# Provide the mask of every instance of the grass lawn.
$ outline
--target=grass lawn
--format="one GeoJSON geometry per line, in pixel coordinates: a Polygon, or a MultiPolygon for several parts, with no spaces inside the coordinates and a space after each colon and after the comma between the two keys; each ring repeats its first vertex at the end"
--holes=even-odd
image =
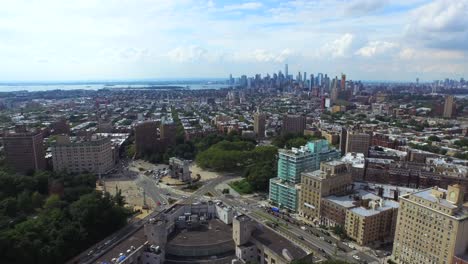
{"type": "Polygon", "coordinates": [[[237,192],[242,195],[245,194],[249,194],[253,193],[253,188],[247,180],[243,179],[243,180],[236,181],[229,183],[229,186],[235,190],[237,192]]]}

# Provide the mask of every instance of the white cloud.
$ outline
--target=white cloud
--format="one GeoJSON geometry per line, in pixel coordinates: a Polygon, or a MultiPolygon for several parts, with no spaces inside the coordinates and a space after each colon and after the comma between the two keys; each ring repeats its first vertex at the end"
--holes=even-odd
{"type": "Polygon", "coordinates": [[[346,7],[344,11],[345,15],[366,15],[376,11],[380,10],[388,4],[388,0],[357,0],[349,3],[346,7]]]}
{"type": "Polygon", "coordinates": [[[232,5],[228,5],[224,6],[224,10],[230,11],[234,11],[251,10],[255,10],[260,8],[264,5],[260,2],[247,2],[245,3],[232,5]]]}
{"type": "Polygon", "coordinates": [[[417,9],[411,14],[412,18],[406,28],[407,39],[416,39],[423,42],[426,46],[435,48],[446,49],[451,49],[468,50],[468,0],[436,0],[417,9]]]}
{"type": "Polygon", "coordinates": [[[401,49],[399,53],[399,58],[405,60],[409,60],[415,58],[416,54],[416,51],[414,49],[410,48],[403,48],[405,49],[401,49]]]}
{"type": "Polygon", "coordinates": [[[400,46],[396,43],[384,41],[372,41],[367,43],[367,45],[357,50],[355,54],[359,55],[363,57],[373,57],[378,55],[387,54],[388,54],[389,51],[394,50],[400,46]]]}
{"type": "Polygon", "coordinates": [[[355,37],[351,34],[347,33],[332,41],[327,43],[322,47],[320,55],[329,56],[333,58],[347,57],[349,56],[351,52],[350,51],[355,37]]]}
{"type": "Polygon", "coordinates": [[[202,60],[207,54],[207,50],[199,46],[191,45],[193,46],[183,47],[177,47],[171,50],[167,53],[167,57],[173,61],[182,63],[185,62],[194,62],[202,60]]]}
{"type": "Polygon", "coordinates": [[[282,63],[284,62],[293,56],[295,56],[295,52],[288,48],[287,48],[277,52],[272,51],[264,49],[256,49],[250,52],[237,52],[229,56],[229,60],[236,62],[247,62],[270,63],[282,63]]]}
{"type": "Polygon", "coordinates": [[[398,57],[403,60],[422,60],[429,61],[433,60],[440,61],[453,61],[462,60],[466,59],[466,55],[464,52],[460,51],[432,49],[417,49],[406,47],[400,50],[398,57]]]}

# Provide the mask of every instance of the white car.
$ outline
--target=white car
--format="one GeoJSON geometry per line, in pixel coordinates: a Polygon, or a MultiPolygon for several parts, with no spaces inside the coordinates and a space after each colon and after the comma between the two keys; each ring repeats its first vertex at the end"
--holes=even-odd
{"type": "Polygon", "coordinates": [[[356,255],[353,255],[353,258],[357,260],[360,260],[360,257],[356,255]]]}

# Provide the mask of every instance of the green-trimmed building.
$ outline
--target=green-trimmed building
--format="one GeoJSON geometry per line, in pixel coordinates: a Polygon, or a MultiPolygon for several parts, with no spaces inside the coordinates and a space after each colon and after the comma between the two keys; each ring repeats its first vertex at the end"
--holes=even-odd
{"type": "Polygon", "coordinates": [[[270,180],[269,199],[280,208],[285,208],[293,211],[297,211],[298,196],[298,185],[301,181],[301,173],[305,171],[310,171],[319,170],[321,161],[326,161],[336,159],[340,157],[340,153],[334,148],[330,147],[327,140],[319,140],[309,142],[305,145],[299,148],[285,149],[279,149],[278,169],[278,173],[277,177],[270,180]]]}

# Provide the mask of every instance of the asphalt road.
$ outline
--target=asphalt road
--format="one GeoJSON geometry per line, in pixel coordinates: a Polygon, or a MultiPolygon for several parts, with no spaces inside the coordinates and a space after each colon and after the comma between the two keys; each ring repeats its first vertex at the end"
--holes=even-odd
{"type": "MultiPolygon", "coordinates": [[[[237,175],[229,175],[227,174],[206,182],[200,188],[184,199],[183,203],[191,203],[203,200],[206,193],[212,193],[212,200],[220,200],[238,211],[248,215],[260,222],[265,222],[275,218],[280,224],[276,229],[276,231],[286,236],[298,244],[308,252],[315,252],[317,256],[327,257],[331,257],[347,261],[351,263],[379,263],[379,259],[365,253],[350,249],[334,238],[328,236],[317,229],[309,227],[305,231],[299,227],[287,222],[282,219],[269,214],[258,206],[258,201],[241,197],[233,199],[225,196],[220,191],[216,189],[217,185],[237,175]],[[359,261],[353,258],[353,254],[359,256],[359,261]],[[333,245],[333,243],[339,244],[339,248],[333,245]],[[338,249],[340,248],[346,249],[345,251],[338,249]]],[[[160,213],[156,211],[144,219],[130,224],[129,224],[84,252],[68,263],[91,263],[119,242],[140,229],[148,219],[160,213]]],[[[185,196],[170,189],[172,188],[162,188],[158,186],[157,181],[147,176],[140,174],[136,180],[136,185],[145,190],[146,195],[155,201],[161,203],[158,211],[168,207],[168,198],[181,199],[185,196]]]]}
{"type": "Polygon", "coordinates": [[[266,222],[273,218],[277,220],[280,224],[275,230],[285,235],[298,244],[303,245],[319,255],[340,259],[352,263],[379,263],[379,259],[360,251],[352,250],[351,249],[334,238],[323,233],[317,229],[309,227],[305,230],[286,221],[278,217],[276,217],[259,208],[257,204],[252,202],[252,200],[240,198],[234,199],[229,199],[223,196],[220,200],[233,207],[238,211],[248,215],[260,222],[266,222]],[[359,256],[359,260],[356,260],[353,255],[359,256]],[[339,245],[334,247],[333,243],[339,245]]]}

